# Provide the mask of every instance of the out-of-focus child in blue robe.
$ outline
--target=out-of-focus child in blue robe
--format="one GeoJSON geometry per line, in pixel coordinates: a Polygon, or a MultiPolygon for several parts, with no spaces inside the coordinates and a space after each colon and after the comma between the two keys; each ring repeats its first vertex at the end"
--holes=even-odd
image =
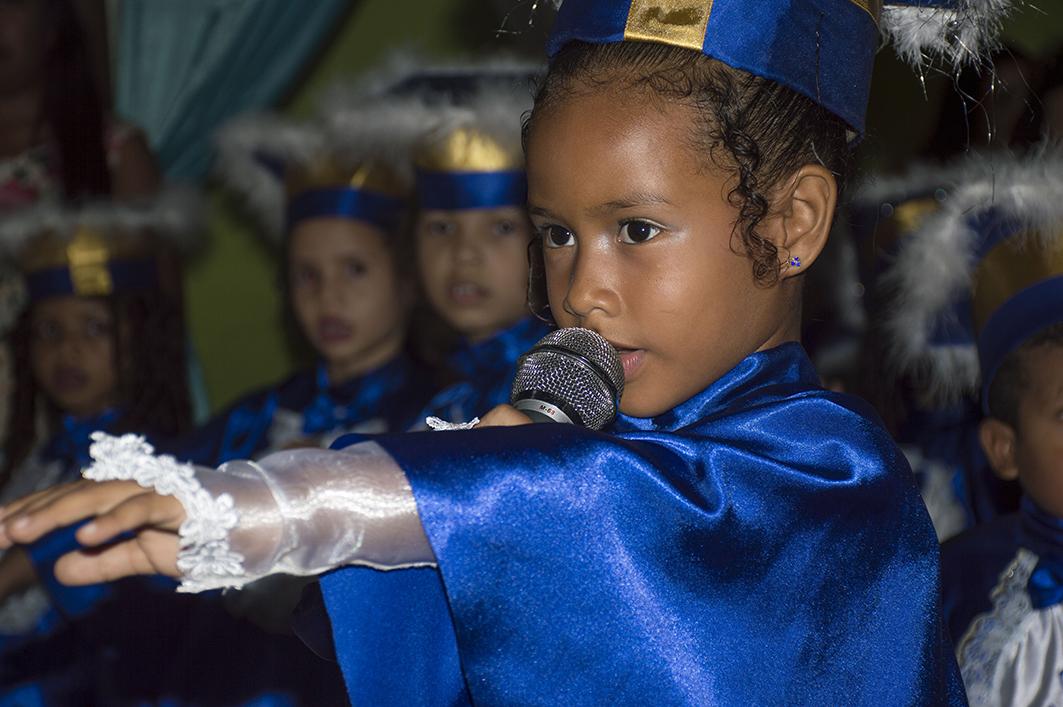
{"type": "Polygon", "coordinates": [[[245,396],[187,440],[182,457],[212,466],[236,458],[250,458],[291,446],[325,446],[349,432],[375,433],[407,429],[431,395],[429,374],[405,352],[407,326],[415,295],[409,216],[411,201],[409,146],[423,126],[411,116],[388,125],[379,117],[346,120],[341,130],[321,119],[297,124],[271,116],[250,116],[232,123],[219,133],[219,165],[224,182],[247,200],[260,228],[282,250],[286,300],[299,330],[319,360],[312,368],[298,372],[280,384],[245,396]]]}
{"type": "MultiPolygon", "coordinates": [[[[130,479],[177,494],[176,500],[129,482],[75,487],[3,509],[0,542],[26,538],[87,514],[98,519],[78,537],[93,545],[122,530],[138,530],[117,552],[65,561],[64,579],[87,582],[103,572],[167,572],[190,590],[236,585],[278,570],[310,574],[351,563],[398,571],[433,567],[444,591],[439,626],[448,623],[457,661],[441,662],[436,675],[411,675],[431,698],[486,704],[963,704],[962,688],[940,613],[937,542],[908,466],[872,411],[859,400],[824,390],[799,343],[803,273],[817,259],[829,232],[851,138],[861,132],[878,32],[877,8],[845,0],[684,4],[569,0],[562,5],[550,44],[551,64],[526,130],[529,213],[541,241],[547,301],[557,325],[593,329],[616,348],[624,382],[616,419],[602,431],[564,424],[537,425],[508,405],[493,409],[475,429],[384,435],[335,450],[292,450],[214,470],[181,468],[133,439],[101,438],[90,479],[130,479]]],[[[903,16],[951,51],[965,52],[976,44],[954,11],[890,7],[887,26],[903,16]]],[[[340,624],[334,616],[333,633],[358,633],[362,617],[340,624]]],[[[401,677],[409,664],[398,659],[389,668],[401,677]]]]}
{"type": "Polygon", "coordinates": [[[538,66],[498,60],[463,66],[421,66],[392,77],[389,93],[414,97],[428,105],[431,121],[412,154],[416,172],[416,249],[420,283],[431,312],[452,329],[460,341],[445,359],[453,383],[430,401],[418,425],[423,428],[424,416],[432,415],[454,422],[464,422],[500,403],[508,402],[516,359],[549,330],[547,324],[529,312],[527,302],[529,245],[533,237],[525,208],[527,189],[520,129],[521,116],[530,109],[532,87],[538,66]]]}
{"type": "MultiPolygon", "coordinates": [[[[6,447],[1,496],[7,500],[78,478],[89,462],[90,433],[99,430],[115,433],[135,431],[161,444],[190,429],[190,401],[185,378],[184,329],[178,290],[173,275],[177,253],[192,243],[200,223],[198,201],[192,194],[170,191],[148,203],[123,205],[102,202],[79,208],[43,204],[0,219],[0,246],[6,259],[23,273],[29,302],[12,336],[16,382],[6,447]]],[[[50,567],[58,555],[76,546],[68,531],[60,531],[37,543],[8,551],[0,561],[0,627],[4,650],[0,680],[5,687],[0,703],[74,703],[104,697],[94,687],[108,681],[107,672],[125,669],[109,663],[106,647],[114,647],[115,632],[89,637],[81,620],[95,605],[129,586],[68,588],[56,582],[50,567]]],[[[142,618],[150,625],[161,617],[148,615],[142,618]]]]}
{"type": "Polygon", "coordinates": [[[940,214],[928,220],[899,257],[893,276],[901,294],[891,326],[904,334],[906,365],[922,365],[931,382],[980,394],[985,416],[978,429],[980,443],[994,471],[1003,479],[1019,481],[1024,492],[1019,511],[978,526],[942,545],[944,607],[971,705],[1055,704],[1063,700],[1063,652],[1063,455],[1063,250],[1063,151],[1051,147],[1022,158],[996,158],[969,162],[971,175],[960,183],[940,214]],[[944,334],[950,334],[948,350],[939,348],[944,334]]]}
{"type": "Polygon", "coordinates": [[[860,280],[864,287],[863,302],[871,326],[864,336],[863,351],[853,391],[874,403],[913,469],[940,541],[947,540],[969,527],[1014,508],[1018,494],[1012,485],[993,476],[976,437],[980,411],[972,395],[942,396],[940,388],[910,372],[899,373],[888,364],[892,339],[882,324],[891,305],[889,284],[882,279],[910,238],[923,236],[920,227],[941,208],[958,182],[971,177],[972,161],[943,165],[919,164],[896,176],[877,176],[859,188],[848,208],[850,231],[857,244],[860,280]]]}

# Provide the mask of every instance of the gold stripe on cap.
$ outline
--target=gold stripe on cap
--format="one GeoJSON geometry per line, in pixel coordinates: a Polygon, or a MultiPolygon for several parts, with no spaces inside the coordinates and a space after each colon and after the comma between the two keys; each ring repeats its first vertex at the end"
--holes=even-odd
{"type": "Polygon", "coordinates": [[[624,39],[630,41],[650,41],[702,51],[713,0],[704,0],[697,2],[678,0],[632,0],[625,28],[624,39]]]}
{"type": "Polygon", "coordinates": [[[1063,237],[1055,238],[1048,247],[1044,247],[1036,234],[1020,234],[1003,241],[993,248],[982,260],[975,271],[973,283],[973,309],[976,331],[980,332],[992,314],[1008,300],[1022,290],[1050,278],[1063,276],[1063,237]]]}
{"type": "Polygon", "coordinates": [[[66,249],[70,276],[75,294],[82,296],[104,296],[112,294],[114,288],[108,265],[111,255],[106,238],[90,229],[80,229],[66,249]]]}

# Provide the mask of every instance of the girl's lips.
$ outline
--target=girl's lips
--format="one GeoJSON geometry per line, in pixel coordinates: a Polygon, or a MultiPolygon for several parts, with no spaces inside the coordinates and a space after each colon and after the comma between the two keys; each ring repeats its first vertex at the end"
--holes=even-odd
{"type": "Polygon", "coordinates": [[[474,306],[480,304],[487,298],[488,294],[487,290],[475,283],[469,282],[457,282],[450,285],[448,289],[448,296],[453,303],[460,306],[474,306]]]}
{"type": "Polygon", "coordinates": [[[618,350],[619,355],[625,376],[625,381],[630,381],[641,369],[645,356],[645,351],[641,349],[632,350],[628,349],[626,350],[618,350]]]}
{"type": "Polygon", "coordinates": [[[319,320],[316,327],[319,340],[325,344],[339,343],[347,340],[353,334],[353,328],[341,319],[333,317],[324,317],[319,320]]]}
{"type": "Polygon", "coordinates": [[[67,392],[77,391],[84,387],[88,382],[88,377],[86,373],[80,369],[69,367],[61,367],[55,371],[53,378],[54,383],[58,389],[67,392]]]}

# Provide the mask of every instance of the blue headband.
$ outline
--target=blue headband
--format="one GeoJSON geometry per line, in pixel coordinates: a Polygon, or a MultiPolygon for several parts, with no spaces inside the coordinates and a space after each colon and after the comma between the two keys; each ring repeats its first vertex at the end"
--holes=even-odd
{"type": "Polygon", "coordinates": [[[150,259],[140,260],[120,260],[110,261],[100,266],[94,266],[90,278],[80,278],[77,269],[73,273],[70,267],[59,267],[35,271],[26,275],[27,288],[30,301],[34,302],[53,297],[72,295],[79,296],[107,296],[118,293],[152,290],[158,288],[158,273],[155,261],[150,259]]]}
{"type": "Polygon", "coordinates": [[[398,226],[404,205],[403,198],[347,187],[313,189],[300,193],[288,202],[287,227],[289,231],[300,222],[314,218],[335,217],[364,221],[388,231],[394,230],[398,226]]]}
{"type": "Polygon", "coordinates": [[[527,186],[526,173],[522,170],[491,172],[442,172],[417,170],[417,190],[419,207],[424,209],[456,210],[482,208],[497,208],[509,206],[524,207],[527,197],[527,186]]]}
{"type": "MultiPolygon", "coordinates": [[[[881,38],[867,0],[706,0],[680,3],[658,0],[564,0],[546,48],[552,58],[571,40],[600,44],[627,41],[650,41],[695,49],[730,66],[778,82],[814,100],[846,122],[857,133],[863,134],[874,56],[881,38]]],[[[941,1],[917,0],[940,7],[941,1]]]]}

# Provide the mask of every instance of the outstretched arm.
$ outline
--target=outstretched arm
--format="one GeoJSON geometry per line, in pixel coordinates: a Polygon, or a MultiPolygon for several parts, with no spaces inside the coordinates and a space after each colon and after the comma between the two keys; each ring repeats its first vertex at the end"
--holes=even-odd
{"type": "Polygon", "coordinates": [[[82,481],[36,494],[4,508],[0,517],[0,546],[31,542],[54,529],[94,516],[77,534],[77,540],[90,549],[65,555],[56,566],[56,577],[70,584],[96,583],[135,574],[163,574],[181,578],[186,591],[241,585],[271,573],[315,574],[340,565],[355,563],[386,569],[431,564],[435,561],[420,523],[410,487],[402,471],[380,447],[369,442],[340,451],[302,449],[275,453],[258,462],[234,461],[216,470],[190,467],[150,453],[150,447],[132,436],[118,439],[101,437],[93,448],[96,462],[86,474],[98,479],[131,479],[99,483],[82,481]]]}
{"type": "MultiPolygon", "coordinates": [[[[341,450],[299,449],[275,453],[257,462],[233,461],[216,470],[186,465],[151,454],[151,448],[136,437],[113,438],[101,434],[93,446],[94,465],[85,474],[91,479],[46,490],[0,508],[0,548],[32,542],[50,531],[89,518],[94,519],[78,530],[76,539],[89,549],[67,554],[56,564],[55,575],[67,584],[91,584],[137,574],[162,574],[181,579],[184,592],[239,586],[276,572],[310,576],[349,563],[388,569],[435,564],[435,558],[422,527],[413,494],[404,472],[380,446],[370,441],[341,450]]],[[[508,406],[499,406],[485,416],[481,427],[529,424],[528,417],[508,406]]]]}

